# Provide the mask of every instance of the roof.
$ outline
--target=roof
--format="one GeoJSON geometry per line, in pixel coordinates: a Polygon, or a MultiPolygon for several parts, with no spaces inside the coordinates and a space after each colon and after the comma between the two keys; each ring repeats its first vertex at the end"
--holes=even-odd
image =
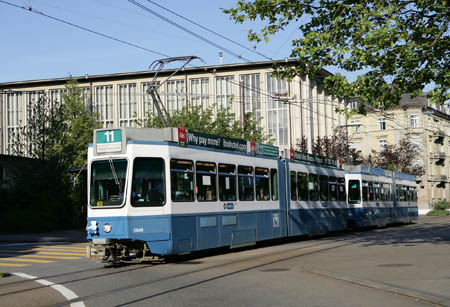
{"type": "MultiPolygon", "coordinates": [[[[107,74],[95,75],[73,76],[58,78],[32,80],[18,81],[0,83],[0,89],[17,88],[35,86],[58,85],[65,85],[70,78],[76,79],[80,84],[92,82],[100,82],[116,80],[123,80],[132,78],[137,79],[152,78],[158,70],[144,70],[146,71],[141,71],[107,74]]],[[[192,74],[210,72],[229,72],[246,69],[271,68],[274,64],[285,65],[294,65],[300,61],[297,59],[285,59],[287,60],[266,61],[218,65],[185,67],[182,71],[192,74]]],[[[168,76],[178,69],[174,68],[172,69],[165,69],[158,73],[159,76],[168,76]]],[[[333,74],[324,69],[320,72],[320,76],[326,77],[333,74]]]]}

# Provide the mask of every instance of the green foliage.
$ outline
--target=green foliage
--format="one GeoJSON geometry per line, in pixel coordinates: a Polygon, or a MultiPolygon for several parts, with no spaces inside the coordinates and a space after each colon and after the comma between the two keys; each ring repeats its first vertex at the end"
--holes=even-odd
{"type": "MultiPolygon", "coordinates": [[[[297,75],[313,76],[322,69],[333,65],[345,71],[361,73],[355,82],[350,82],[343,75],[328,76],[325,80],[326,89],[333,95],[344,99],[359,98],[366,106],[377,107],[382,105],[386,108],[397,105],[403,93],[419,94],[427,84],[432,83],[436,86],[429,96],[435,103],[443,103],[450,98],[450,33],[449,29],[450,13],[450,4],[448,0],[433,0],[411,1],[407,0],[391,1],[380,0],[364,1],[326,0],[322,1],[310,0],[295,1],[285,0],[259,0],[249,1],[239,0],[234,8],[223,10],[236,22],[243,23],[248,20],[261,20],[265,25],[257,31],[249,30],[248,40],[259,42],[285,30],[288,25],[295,25],[303,35],[292,40],[291,57],[300,59],[295,67],[278,67],[276,76],[290,79],[297,75]]],[[[360,113],[367,112],[361,108],[360,113]]]]}
{"type": "Polygon", "coordinates": [[[428,212],[427,215],[428,216],[448,216],[450,215],[450,211],[444,210],[438,210],[434,209],[434,210],[428,212]]]}
{"type": "Polygon", "coordinates": [[[84,104],[84,99],[82,91],[75,80],[70,79],[66,86],[66,93],[62,95],[63,101],[50,101],[47,96],[42,96],[38,102],[29,106],[27,125],[14,139],[13,148],[16,155],[29,157],[33,159],[24,159],[25,163],[16,163],[14,171],[13,186],[0,189],[0,209],[5,218],[0,226],[0,231],[45,231],[55,229],[68,229],[79,225],[83,218],[83,209],[86,203],[86,190],[80,185],[85,183],[72,187],[72,180],[67,170],[71,168],[81,168],[86,165],[88,144],[92,141],[93,129],[99,127],[94,115],[90,114],[84,104]],[[20,217],[20,223],[16,222],[20,217]]]}
{"type": "Polygon", "coordinates": [[[433,209],[436,210],[443,210],[450,209],[450,202],[446,201],[447,200],[443,200],[432,204],[433,209]]]}
{"type": "Polygon", "coordinates": [[[0,272],[0,278],[7,277],[11,276],[11,274],[7,272],[0,272]]]}
{"type": "MultiPolygon", "coordinates": [[[[185,106],[180,110],[174,111],[171,116],[173,126],[177,127],[178,125],[183,124],[186,129],[198,132],[223,136],[225,137],[249,140],[253,139],[257,142],[272,145],[273,141],[270,135],[266,135],[263,130],[259,125],[257,120],[253,113],[250,112],[245,114],[244,127],[241,128],[240,121],[236,120],[236,115],[231,110],[231,103],[226,107],[219,107],[214,117],[215,105],[205,108],[201,106],[185,106]]],[[[149,113],[147,121],[142,124],[146,127],[153,128],[163,128],[161,120],[158,115],[149,113]]]]}

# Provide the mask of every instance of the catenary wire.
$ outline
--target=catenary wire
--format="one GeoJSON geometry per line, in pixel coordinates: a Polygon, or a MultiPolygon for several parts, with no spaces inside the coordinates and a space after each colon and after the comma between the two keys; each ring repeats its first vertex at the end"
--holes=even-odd
{"type": "Polygon", "coordinates": [[[182,26],[154,11],[140,3],[134,0],[129,0],[127,1],[138,7],[159,18],[178,28],[199,39],[235,57],[241,60],[243,60],[247,62],[251,62],[250,60],[243,57],[244,56],[239,55],[228,49],[219,45],[204,37],[182,26]]]}
{"type": "Polygon", "coordinates": [[[36,10],[31,7],[27,7],[21,6],[2,0],[0,0],[0,4],[1,3],[8,5],[34,13],[54,20],[71,26],[91,33],[118,42],[149,52],[155,54],[166,57],[170,57],[169,55],[158,52],[138,45],[133,43],[128,42],[121,39],[116,38],[109,35],[105,34],[99,32],[64,20],[44,13],[36,10]]]}
{"type": "Polygon", "coordinates": [[[165,7],[153,1],[149,0],[146,0],[150,3],[160,8],[173,14],[178,17],[195,25],[201,28],[202,29],[207,31],[217,36],[247,50],[260,56],[268,60],[273,60],[273,59],[257,51],[247,47],[214,31],[204,26],[200,25],[200,24],[189,19],[165,7]]]}

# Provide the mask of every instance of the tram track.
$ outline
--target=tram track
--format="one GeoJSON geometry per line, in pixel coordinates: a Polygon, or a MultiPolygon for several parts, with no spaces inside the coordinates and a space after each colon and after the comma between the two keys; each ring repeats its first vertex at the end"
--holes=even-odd
{"type": "MultiPolygon", "coordinates": [[[[285,261],[347,246],[355,243],[352,239],[373,235],[372,231],[359,233],[348,233],[338,236],[327,237],[318,239],[312,244],[305,246],[297,247],[286,250],[273,252],[256,257],[252,256],[247,256],[236,261],[226,261],[219,264],[185,272],[178,274],[146,282],[141,282],[132,284],[122,287],[100,292],[85,296],[59,304],[53,306],[64,306],[83,301],[87,301],[110,294],[137,288],[163,283],[172,280],[177,280],[184,277],[206,272],[214,272],[214,270],[228,268],[229,272],[198,280],[198,281],[167,289],[133,301],[127,302],[118,306],[134,303],[151,299],[160,296],[228,277],[233,275],[267,266],[285,261]],[[252,261],[252,265],[245,265],[250,260],[252,261]]],[[[63,274],[57,274],[40,277],[35,279],[50,279],[66,277],[84,273],[94,273],[98,272],[101,274],[85,277],[68,279],[58,283],[64,285],[117,275],[139,270],[144,270],[154,266],[158,266],[158,264],[133,264],[133,267],[125,269],[116,268],[111,272],[111,268],[102,268],[79,270],[63,274]]],[[[30,291],[48,286],[43,285],[36,288],[1,294],[0,297],[17,294],[30,291]]],[[[164,263],[159,265],[168,265],[186,262],[194,259],[200,259],[194,255],[184,260],[164,263]]],[[[409,295],[404,296],[439,305],[437,302],[409,295]]],[[[405,226],[408,228],[416,228],[419,226],[430,226],[432,225],[415,224],[405,226]]],[[[311,274],[321,275],[314,271],[303,270],[311,274]]],[[[367,287],[364,283],[351,282],[354,284],[367,287]]],[[[389,231],[402,231],[402,229],[390,228],[389,231]]],[[[383,232],[389,229],[377,229],[376,231],[383,232]]],[[[393,291],[387,291],[393,294],[403,294],[393,291]]],[[[30,282],[30,280],[20,281],[14,283],[30,282]]],[[[335,280],[346,281],[338,278],[334,278],[335,280]]],[[[321,274],[325,277],[331,278],[325,274],[321,274]]],[[[289,244],[294,244],[298,242],[286,243],[289,244]]],[[[276,247],[282,245],[270,245],[276,247]]],[[[298,241],[303,243],[309,241],[298,241]]],[[[217,256],[217,253],[210,256],[217,256]]]]}
{"type": "MultiPolygon", "coordinates": [[[[62,306],[69,305],[72,303],[91,299],[120,291],[124,291],[156,283],[163,282],[180,278],[194,274],[200,273],[233,265],[244,263],[250,260],[256,260],[288,253],[298,252],[313,248],[319,248],[319,250],[303,254],[305,255],[327,250],[330,248],[324,248],[320,249],[320,247],[337,243],[334,241],[308,245],[278,252],[271,253],[257,257],[251,256],[235,261],[227,261],[216,265],[210,266],[195,270],[191,270],[186,272],[147,282],[131,284],[127,286],[82,297],[75,300],[69,301],[54,306],[62,306]]],[[[176,264],[179,262],[167,262],[169,263],[144,265],[136,264],[140,267],[135,267],[124,270],[110,272],[111,268],[101,267],[103,268],[94,269],[80,270],[64,274],[57,274],[45,276],[40,276],[35,279],[30,279],[7,284],[9,285],[13,284],[28,283],[35,280],[42,279],[50,280],[89,272],[103,272],[108,269],[108,273],[79,278],[68,279],[57,283],[66,286],[72,283],[82,282],[111,276],[120,274],[124,274],[133,271],[147,269],[154,266],[176,264]]],[[[50,287],[45,285],[41,285],[31,289],[27,289],[0,294],[0,297],[5,297],[9,295],[16,295],[40,289],[50,287]]],[[[254,268],[262,266],[273,264],[270,262],[264,262],[254,268]]],[[[348,245],[351,243],[347,243],[331,248],[336,248],[348,245]]],[[[278,260],[273,263],[291,259],[291,257],[278,260]]],[[[238,271],[244,271],[253,269],[253,267],[238,271]]],[[[235,274],[240,272],[236,272],[231,274],[225,274],[226,276],[235,274]]],[[[186,262],[182,260],[178,263],[186,262]]],[[[195,259],[197,258],[190,257],[190,259],[195,259]]]]}
{"type": "Polygon", "coordinates": [[[216,274],[209,278],[202,278],[195,282],[188,282],[180,286],[174,287],[169,287],[166,290],[157,292],[142,298],[116,305],[117,306],[125,306],[131,304],[140,302],[160,296],[193,287],[241,273],[285,261],[321,252],[339,248],[350,245],[351,243],[338,244],[337,242],[327,242],[325,243],[317,244],[310,246],[297,248],[286,251],[275,252],[257,257],[249,257],[236,261],[232,261],[196,270],[186,272],[147,282],[133,284],[123,287],[97,293],[81,297],[77,299],[68,301],[53,306],[63,306],[82,301],[87,301],[113,293],[129,290],[135,288],[139,288],[157,284],[164,287],[163,283],[172,280],[177,280],[184,277],[194,278],[190,275],[206,272],[214,274],[213,270],[217,270],[216,274]],[[226,273],[219,273],[227,267],[235,268],[226,273]],[[250,260],[258,263],[251,265],[245,265],[250,260]]]}

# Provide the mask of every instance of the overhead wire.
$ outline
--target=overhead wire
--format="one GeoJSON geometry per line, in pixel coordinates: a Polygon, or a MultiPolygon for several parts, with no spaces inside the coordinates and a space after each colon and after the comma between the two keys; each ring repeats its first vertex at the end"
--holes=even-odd
{"type": "Polygon", "coordinates": [[[162,9],[171,13],[172,14],[199,27],[204,30],[209,32],[217,36],[247,50],[260,56],[268,60],[273,60],[273,59],[257,51],[239,43],[220,34],[204,26],[181,15],[151,0],[146,0],[150,3],[162,9]]]}
{"type": "Polygon", "coordinates": [[[73,23],[53,16],[46,14],[40,11],[36,10],[31,7],[26,7],[17,5],[4,0],[0,0],[0,4],[1,3],[8,5],[34,13],[51,19],[71,26],[91,33],[118,42],[149,52],[155,54],[166,57],[170,57],[169,55],[143,47],[133,43],[128,42],[124,40],[116,38],[112,36],[105,34],[99,32],[73,23]]]}
{"type": "Polygon", "coordinates": [[[247,62],[251,62],[250,60],[224,47],[223,47],[204,37],[169,19],[151,9],[144,5],[134,0],[129,0],[127,1],[138,7],[159,18],[187,33],[207,43],[208,44],[213,46],[241,60],[243,60],[247,62]]]}

